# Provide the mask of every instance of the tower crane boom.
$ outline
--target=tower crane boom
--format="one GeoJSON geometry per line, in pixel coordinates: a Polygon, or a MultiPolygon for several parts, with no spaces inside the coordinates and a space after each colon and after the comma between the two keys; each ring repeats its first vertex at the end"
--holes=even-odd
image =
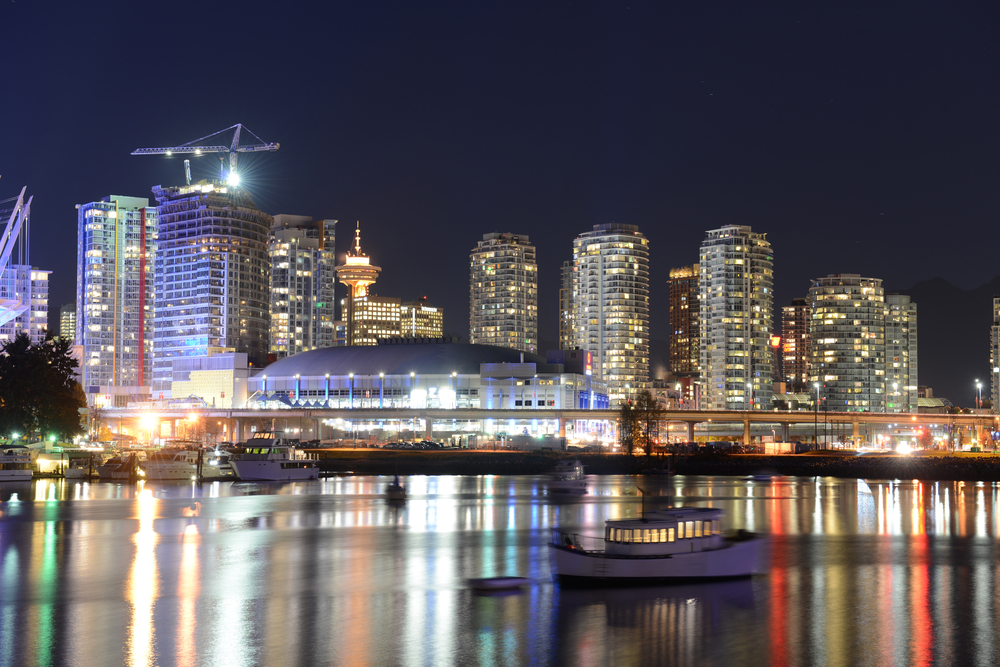
{"type": "MultiPolygon", "coordinates": [[[[225,174],[224,158],[220,157],[223,161],[222,178],[232,185],[237,185],[239,180],[237,169],[237,153],[243,153],[279,150],[280,144],[275,142],[265,142],[240,124],[236,125],[181,145],[172,147],[152,148],[138,148],[130,155],[158,155],[191,154],[197,155],[213,153],[229,153],[229,174],[225,174]],[[233,139],[230,146],[214,145],[195,145],[206,140],[234,129],[233,139]],[[242,129],[250,134],[260,143],[243,145],[239,145],[242,129]]],[[[190,185],[190,175],[187,179],[190,185]]]]}

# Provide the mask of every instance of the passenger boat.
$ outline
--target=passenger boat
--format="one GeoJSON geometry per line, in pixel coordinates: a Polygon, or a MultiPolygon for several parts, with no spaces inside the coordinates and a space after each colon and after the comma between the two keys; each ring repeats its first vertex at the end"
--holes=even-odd
{"type": "Polygon", "coordinates": [[[607,520],[604,538],[582,536],[555,530],[550,548],[558,578],[569,582],[600,584],[632,584],[658,581],[701,580],[747,577],[768,571],[764,564],[763,538],[742,530],[731,536],[723,536],[720,527],[723,510],[716,508],[681,507],[644,513],[643,518],[607,520]]]}
{"type": "Polygon", "coordinates": [[[578,460],[562,460],[557,463],[554,469],[550,474],[546,485],[550,493],[586,493],[587,482],[583,464],[578,460]]]}
{"type": "Polygon", "coordinates": [[[148,459],[140,464],[149,480],[192,480],[196,479],[213,480],[235,479],[235,473],[229,461],[228,455],[218,452],[206,452],[202,450],[182,449],[167,449],[153,453],[148,459]],[[200,474],[199,472],[199,454],[201,458],[200,474]]]}
{"type": "Polygon", "coordinates": [[[299,458],[294,447],[275,433],[267,431],[255,433],[247,442],[245,449],[231,464],[241,481],[289,481],[318,479],[318,463],[314,460],[299,458]]]}
{"type": "Polygon", "coordinates": [[[30,450],[26,447],[21,445],[7,445],[0,448],[0,482],[13,481],[30,481],[33,476],[30,450]]]}

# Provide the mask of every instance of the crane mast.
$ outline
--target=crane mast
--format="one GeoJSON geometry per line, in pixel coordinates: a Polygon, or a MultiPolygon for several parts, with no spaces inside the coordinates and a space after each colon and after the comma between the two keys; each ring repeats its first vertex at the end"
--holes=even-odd
{"type": "MultiPolygon", "coordinates": [[[[225,168],[225,155],[219,155],[222,162],[220,177],[231,185],[235,186],[239,184],[239,173],[237,169],[237,154],[244,153],[278,150],[280,144],[275,142],[265,142],[240,124],[236,125],[181,145],[172,147],[150,148],[140,148],[133,151],[130,155],[159,155],[188,154],[199,155],[212,153],[216,154],[220,153],[229,155],[229,171],[227,175],[225,168]],[[216,145],[195,145],[234,129],[233,139],[230,146],[216,145]],[[240,145],[241,130],[245,130],[259,142],[255,144],[240,145]]],[[[185,174],[188,185],[191,180],[190,171],[187,160],[185,160],[185,174]]]]}

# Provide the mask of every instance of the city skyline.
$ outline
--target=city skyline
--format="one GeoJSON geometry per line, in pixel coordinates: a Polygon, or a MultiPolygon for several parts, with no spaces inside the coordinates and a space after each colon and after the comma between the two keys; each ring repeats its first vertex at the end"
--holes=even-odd
{"type": "MultiPolygon", "coordinates": [[[[56,306],[73,301],[72,242],[73,206],[112,192],[151,198],[151,185],[184,183],[181,158],[129,156],[137,147],[178,145],[239,122],[282,149],[240,159],[247,186],[262,211],[361,222],[373,229],[365,248],[387,268],[378,290],[407,300],[425,294],[446,311],[445,330],[465,337],[466,293],[468,248],[485,232],[515,229],[531,236],[539,256],[539,339],[557,341],[559,269],[572,255],[566,239],[596,223],[637,224],[657,251],[650,268],[650,327],[654,340],[667,330],[667,271],[691,263],[703,231],[741,223],[766,232],[783,264],[775,279],[775,304],[789,303],[816,277],[843,271],[883,277],[886,291],[901,291],[938,275],[966,290],[986,284],[998,273],[987,243],[967,245],[940,230],[961,228],[969,235],[988,234],[996,214],[999,136],[993,118],[999,90],[982,82],[991,76],[991,15],[983,4],[899,10],[871,5],[734,7],[728,11],[637,2],[624,6],[442,6],[322,7],[292,14],[277,6],[253,18],[225,3],[199,8],[199,23],[228,25],[236,35],[251,34],[264,19],[276,43],[297,44],[295,50],[239,49],[226,77],[235,95],[212,95],[192,106],[189,95],[149,95],[161,85],[148,74],[178,69],[171,53],[199,53],[204,46],[192,32],[178,36],[173,50],[143,49],[122,59],[112,39],[74,48],[81,32],[158,34],[167,19],[154,8],[108,3],[88,11],[78,6],[51,13],[31,3],[9,4],[11,69],[24,91],[1,117],[11,136],[0,158],[0,192],[13,195],[22,183],[31,186],[36,227],[53,240],[33,247],[33,265],[53,271],[50,298],[56,306]],[[81,103],[104,94],[97,81],[115,81],[118,99],[141,100],[142,114],[114,114],[106,104],[81,103]],[[32,36],[45,35],[44,49],[32,36]]],[[[218,173],[215,156],[192,157],[195,179],[218,173]]],[[[349,243],[346,233],[338,241],[338,261],[349,243]]],[[[978,373],[962,368],[963,388],[978,373]]]]}

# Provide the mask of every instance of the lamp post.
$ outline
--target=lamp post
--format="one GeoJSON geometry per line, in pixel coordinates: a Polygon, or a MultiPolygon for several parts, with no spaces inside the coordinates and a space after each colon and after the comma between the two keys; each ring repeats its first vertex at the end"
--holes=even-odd
{"type": "Polygon", "coordinates": [[[384,372],[379,372],[380,384],[380,394],[379,407],[381,410],[384,406],[384,372]]]}
{"type": "Polygon", "coordinates": [[[819,392],[820,386],[818,382],[813,384],[816,391],[816,398],[814,402],[814,449],[818,451],[818,412],[819,392]]]}
{"type": "Polygon", "coordinates": [[[981,383],[978,379],[975,381],[976,385],[978,394],[977,403],[977,409],[981,409],[981,405],[982,401],[981,396],[981,383]]]}
{"type": "Polygon", "coordinates": [[[746,383],[747,388],[748,406],[747,410],[751,410],[754,408],[753,399],[753,385],[751,381],[746,383]]]}

